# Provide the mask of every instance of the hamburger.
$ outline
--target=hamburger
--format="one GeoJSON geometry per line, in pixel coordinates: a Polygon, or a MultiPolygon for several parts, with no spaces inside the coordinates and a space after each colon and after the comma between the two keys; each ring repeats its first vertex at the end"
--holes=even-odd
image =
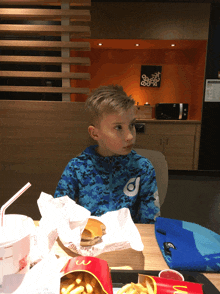
{"type": "Polygon", "coordinates": [[[93,218],[89,218],[85,228],[84,229],[81,236],[81,240],[80,245],[83,246],[91,246],[96,244],[102,241],[102,237],[106,232],[106,227],[102,222],[98,220],[93,218]]]}

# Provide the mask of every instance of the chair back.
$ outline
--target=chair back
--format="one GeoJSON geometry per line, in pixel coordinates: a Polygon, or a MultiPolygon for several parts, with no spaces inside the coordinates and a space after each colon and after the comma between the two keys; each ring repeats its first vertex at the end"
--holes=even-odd
{"type": "Polygon", "coordinates": [[[160,202],[160,206],[162,206],[166,196],[168,185],[168,167],[167,162],[164,155],[159,151],[143,149],[135,149],[137,148],[133,149],[140,155],[149,159],[153,166],[155,170],[157,183],[158,189],[158,193],[160,202]]]}

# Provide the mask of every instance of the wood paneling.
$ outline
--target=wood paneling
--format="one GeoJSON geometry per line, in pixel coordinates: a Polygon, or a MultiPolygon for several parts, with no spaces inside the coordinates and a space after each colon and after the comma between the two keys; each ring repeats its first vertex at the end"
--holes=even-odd
{"type": "Polygon", "coordinates": [[[50,64],[54,65],[59,64],[73,64],[78,65],[89,66],[90,64],[90,59],[86,57],[71,57],[67,58],[63,57],[58,57],[40,56],[0,56],[0,62],[3,63],[12,63],[31,64],[50,64]]]}
{"type": "MultiPolygon", "coordinates": [[[[89,89],[87,88],[81,88],[63,87],[47,87],[39,86],[41,87],[27,86],[0,86],[0,91],[9,92],[24,92],[47,93],[64,93],[89,94],[89,89]]],[[[31,101],[31,96],[30,99],[31,101]]]]}
{"type": "Polygon", "coordinates": [[[51,41],[38,41],[12,40],[1,40],[0,44],[0,48],[7,49],[18,49],[39,50],[43,50],[41,51],[50,50],[55,50],[59,51],[63,48],[68,48],[73,50],[82,51],[90,51],[90,43],[88,42],[71,42],[51,41]]]}
{"type": "Polygon", "coordinates": [[[0,162],[0,188],[1,192],[0,203],[1,205],[12,196],[24,185],[29,182],[33,185],[28,189],[16,203],[31,205],[34,211],[38,211],[37,201],[42,191],[53,195],[57,184],[63,170],[71,158],[82,152],[86,147],[94,143],[90,138],[88,132],[88,118],[85,113],[84,108],[84,103],[60,102],[8,101],[0,100],[0,115],[1,119],[0,130],[0,149],[1,153],[0,162]]]}
{"type": "Polygon", "coordinates": [[[136,148],[146,148],[152,150],[157,150],[163,153],[166,158],[168,165],[169,170],[198,170],[198,161],[199,143],[201,123],[198,121],[182,120],[179,121],[145,120],[145,133],[138,133],[136,141],[136,148]]]}
{"type": "MultiPolygon", "coordinates": [[[[87,94],[90,88],[78,87],[71,89],[71,79],[89,80],[91,76],[87,73],[70,73],[70,64],[82,65],[89,66],[91,62],[87,59],[69,59],[70,54],[70,50],[79,51],[90,51],[90,46],[89,42],[81,42],[83,38],[91,37],[90,26],[76,25],[76,22],[83,21],[89,22],[91,19],[89,10],[73,9],[69,6],[91,6],[91,1],[85,0],[78,0],[74,1],[66,0],[57,1],[39,0],[15,0],[3,1],[0,3],[7,6],[0,9],[0,17],[3,21],[0,25],[0,35],[1,37],[0,48],[3,52],[1,59],[5,64],[0,75],[3,82],[0,87],[0,91],[4,91],[4,99],[10,99],[10,92],[27,92],[44,93],[44,100],[59,99],[56,97],[50,97],[45,93],[61,93],[63,101],[70,101],[70,93],[83,94],[87,94]],[[47,78],[61,80],[63,86],[60,86],[60,81],[53,81],[58,87],[44,87],[47,78]],[[40,71],[36,65],[31,74],[25,65],[40,64],[40,60],[49,66],[42,66],[40,71]],[[42,87],[33,87],[30,78],[40,79],[36,83],[42,87]],[[14,57],[6,55],[8,50],[13,51],[14,57]],[[78,38],[79,42],[71,42],[69,38],[78,38]],[[60,9],[51,9],[51,5],[58,5],[60,9]],[[23,51],[22,55],[28,55],[26,61],[24,56],[15,56],[20,55],[20,51],[23,51]],[[47,58],[40,55],[55,55],[52,57],[47,58]],[[56,68],[50,66],[52,64],[61,65],[56,68]],[[19,84],[12,78],[20,78],[19,84]],[[15,67],[10,66],[10,63],[17,63],[15,67]],[[32,58],[30,55],[39,55],[32,58]],[[39,20],[44,22],[36,23],[39,20]],[[31,5],[35,5],[32,10],[31,5]],[[21,78],[28,78],[27,80],[21,78]]],[[[41,95],[35,94],[35,99],[42,100],[41,95]]],[[[19,98],[17,99],[22,99],[22,94],[19,98]]]]}
{"type": "Polygon", "coordinates": [[[61,2],[66,3],[70,3],[70,6],[91,6],[91,0],[1,0],[1,4],[4,5],[42,5],[51,5],[60,6],[61,4],[61,2]]]}
{"type": "Polygon", "coordinates": [[[35,8],[31,9],[25,8],[27,9],[21,8],[10,8],[12,9],[5,8],[1,8],[0,11],[0,17],[3,19],[22,19],[41,20],[45,20],[45,18],[49,20],[55,20],[66,19],[70,19],[70,21],[90,21],[91,19],[90,11],[88,10],[78,10],[58,9],[60,10],[54,9],[39,9],[35,8]]]}
{"type": "Polygon", "coordinates": [[[90,31],[90,27],[86,26],[73,26],[51,25],[16,25],[12,24],[10,25],[0,24],[0,34],[8,34],[6,35],[13,34],[29,36],[34,34],[37,35],[42,35],[61,36],[63,32],[64,33],[69,33],[72,38],[77,37],[75,38],[82,37],[90,37],[91,33],[90,31]]]}
{"type": "Polygon", "coordinates": [[[196,124],[191,124],[193,125],[188,124],[184,124],[184,122],[183,120],[181,125],[180,123],[179,125],[174,122],[173,124],[171,120],[169,124],[164,124],[163,122],[152,124],[146,125],[146,134],[159,134],[164,135],[162,134],[171,135],[179,135],[180,133],[183,135],[190,135],[195,133],[196,128],[196,124]]]}
{"type": "Polygon", "coordinates": [[[79,79],[89,80],[90,78],[90,74],[88,73],[72,73],[66,72],[38,72],[30,71],[32,72],[24,71],[1,71],[0,73],[0,77],[15,77],[24,78],[22,77],[29,78],[45,78],[58,79],[62,78],[79,79]]]}

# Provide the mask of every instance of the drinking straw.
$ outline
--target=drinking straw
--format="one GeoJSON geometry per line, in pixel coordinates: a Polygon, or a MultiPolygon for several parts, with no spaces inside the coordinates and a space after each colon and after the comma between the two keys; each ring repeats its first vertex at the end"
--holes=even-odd
{"type": "Polygon", "coordinates": [[[29,182],[22,188],[13,196],[2,206],[0,211],[1,217],[1,227],[3,227],[3,221],[4,215],[6,208],[7,208],[18,198],[32,185],[29,182]]]}

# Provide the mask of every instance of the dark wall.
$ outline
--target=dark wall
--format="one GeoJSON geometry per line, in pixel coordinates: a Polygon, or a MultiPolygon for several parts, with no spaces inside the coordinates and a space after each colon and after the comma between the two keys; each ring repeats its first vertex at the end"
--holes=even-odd
{"type": "Polygon", "coordinates": [[[167,194],[164,203],[161,208],[161,216],[196,223],[209,229],[219,234],[220,234],[220,173],[215,171],[214,172],[204,171],[197,172],[193,171],[169,171],[169,178],[167,194]]]}

